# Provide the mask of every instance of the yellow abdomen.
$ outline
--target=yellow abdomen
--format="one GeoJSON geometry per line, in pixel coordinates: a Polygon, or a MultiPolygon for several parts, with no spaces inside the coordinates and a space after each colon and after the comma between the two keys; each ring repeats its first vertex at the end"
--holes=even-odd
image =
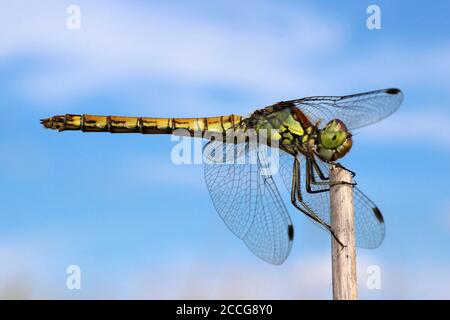
{"type": "Polygon", "coordinates": [[[200,118],[164,118],[142,117],[109,116],[83,115],[75,115],[68,114],[64,115],[58,115],[40,121],[47,128],[61,131],[70,130],[80,130],[84,132],[100,132],[123,133],[162,134],[169,134],[188,135],[203,134],[207,131],[213,133],[223,133],[227,130],[234,127],[242,121],[243,117],[238,115],[234,115],[200,118]]]}

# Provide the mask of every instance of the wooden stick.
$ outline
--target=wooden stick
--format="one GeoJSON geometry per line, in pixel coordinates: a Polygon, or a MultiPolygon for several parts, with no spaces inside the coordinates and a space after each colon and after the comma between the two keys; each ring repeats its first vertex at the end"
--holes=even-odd
{"type": "MultiPolygon", "coordinates": [[[[352,186],[343,184],[332,186],[330,191],[331,211],[331,226],[335,235],[344,245],[344,247],[332,236],[332,273],[333,295],[333,300],[357,300],[356,258],[355,239],[354,214],[352,186]]],[[[351,173],[340,167],[330,166],[330,181],[341,181],[352,182],[352,178],[351,173]]]]}

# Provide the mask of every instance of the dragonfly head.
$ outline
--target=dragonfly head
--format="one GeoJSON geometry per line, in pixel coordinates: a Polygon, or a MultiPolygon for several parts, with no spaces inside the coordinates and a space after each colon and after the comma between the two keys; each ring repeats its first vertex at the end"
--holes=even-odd
{"type": "Polygon", "coordinates": [[[342,121],[338,119],[334,119],[328,123],[325,127],[318,132],[315,151],[320,158],[326,161],[334,161],[342,157],[351,149],[352,145],[352,136],[345,125],[342,121]]]}

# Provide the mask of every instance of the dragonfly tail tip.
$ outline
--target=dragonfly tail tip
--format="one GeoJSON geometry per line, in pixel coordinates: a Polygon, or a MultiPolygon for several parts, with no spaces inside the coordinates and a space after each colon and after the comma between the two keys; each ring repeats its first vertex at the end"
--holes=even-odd
{"type": "Polygon", "coordinates": [[[62,115],[59,115],[48,118],[45,118],[40,120],[41,124],[46,128],[55,130],[62,131],[66,130],[66,116],[62,115]]]}
{"type": "Polygon", "coordinates": [[[52,127],[52,119],[50,118],[46,118],[44,119],[40,119],[41,124],[46,128],[47,128],[51,129],[52,127]]]}

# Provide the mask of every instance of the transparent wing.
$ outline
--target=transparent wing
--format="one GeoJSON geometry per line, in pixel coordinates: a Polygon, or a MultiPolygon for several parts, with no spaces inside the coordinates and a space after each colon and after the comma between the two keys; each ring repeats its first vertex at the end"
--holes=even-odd
{"type": "Polygon", "coordinates": [[[279,166],[279,174],[288,192],[290,193],[292,188],[292,178],[293,172],[294,158],[295,157],[290,154],[281,150],[280,149],[279,166]]]}
{"type": "Polygon", "coordinates": [[[310,97],[289,101],[305,113],[314,124],[320,121],[320,126],[323,127],[331,120],[337,118],[341,120],[345,123],[349,130],[360,128],[384,119],[398,109],[403,99],[403,93],[398,89],[391,88],[363,93],[344,96],[322,96],[310,97]]]}
{"type": "MultiPolygon", "coordinates": [[[[355,222],[355,228],[356,246],[364,248],[375,248],[380,246],[383,241],[385,234],[385,226],[383,217],[380,211],[377,207],[356,185],[353,189],[355,222]]],[[[331,224],[330,209],[330,203],[329,192],[313,193],[308,193],[306,189],[306,159],[302,156],[299,157],[300,165],[300,189],[304,202],[327,224],[331,224]]],[[[292,179],[292,169],[294,158],[290,154],[280,152],[280,167],[279,171],[282,179],[289,191],[291,189],[292,179]]],[[[328,165],[319,159],[315,159],[322,171],[328,178],[329,171],[328,165]]],[[[325,189],[329,186],[318,186],[312,185],[313,190],[325,189]]],[[[329,181],[327,180],[322,180],[318,174],[314,171],[315,181],[329,181]]],[[[324,229],[321,225],[311,219],[316,224],[324,229]]]]}
{"type": "Polygon", "coordinates": [[[205,180],[215,207],[220,216],[232,232],[241,239],[256,255],[264,260],[273,264],[280,264],[284,262],[291,250],[293,239],[293,226],[285,206],[272,177],[269,173],[269,164],[265,152],[249,143],[233,144],[227,144],[217,141],[211,141],[206,144],[204,149],[205,171],[205,180]],[[237,155],[234,163],[230,162],[228,157],[230,154],[237,155]],[[240,151],[243,147],[245,152],[240,151]]]}

